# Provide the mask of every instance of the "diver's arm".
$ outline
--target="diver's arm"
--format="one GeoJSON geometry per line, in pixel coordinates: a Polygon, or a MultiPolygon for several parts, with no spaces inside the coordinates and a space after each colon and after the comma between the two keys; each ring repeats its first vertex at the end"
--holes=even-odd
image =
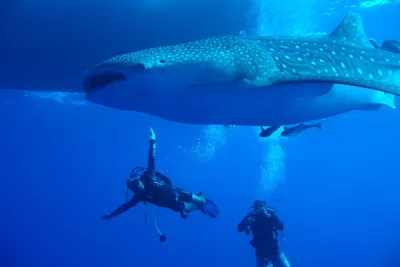
{"type": "Polygon", "coordinates": [[[283,223],[274,212],[269,212],[270,215],[272,220],[273,220],[274,225],[277,230],[282,231],[284,230],[284,225],[283,223]]]}
{"type": "Polygon", "coordinates": [[[247,230],[250,225],[251,221],[250,217],[251,218],[253,218],[248,215],[246,215],[238,225],[237,228],[238,232],[242,232],[247,230]]]}
{"type": "Polygon", "coordinates": [[[156,142],[155,138],[155,134],[152,128],[150,128],[150,145],[148,153],[148,166],[147,171],[153,173],[155,172],[155,156],[156,146],[155,142],[156,142]]]}
{"type": "Polygon", "coordinates": [[[374,48],[379,49],[379,45],[377,43],[375,39],[370,38],[369,40],[370,42],[374,47],[374,48]]]}
{"type": "Polygon", "coordinates": [[[106,214],[100,218],[108,220],[128,210],[136,205],[140,202],[136,196],[134,196],[131,200],[123,204],[118,208],[109,214],[106,214]]]}

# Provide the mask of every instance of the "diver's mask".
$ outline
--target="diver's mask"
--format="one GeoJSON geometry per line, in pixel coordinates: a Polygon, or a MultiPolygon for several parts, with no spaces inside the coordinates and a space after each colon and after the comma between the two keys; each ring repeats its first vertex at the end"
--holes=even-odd
{"type": "Polygon", "coordinates": [[[254,200],[253,207],[253,211],[258,213],[260,212],[264,212],[266,210],[267,206],[267,205],[266,201],[260,200],[256,200],[255,202],[254,200]]]}
{"type": "Polygon", "coordinates": [[[141,183],[140,179],[144,173],[145,171],[146,170],[142,167],[134,167],[136,168],[132,169],[130,176],[126,181],[127,190],[126,193],[126,201],[128,200],[128,196],[129,192],[133,193],[137,192],[138,188],[143,186],[141,183]]]}
{"type": "Polygon", "coordinates": [[[140,176],[137,176],[133,177],[129,177],[126,181],[126,183],[127,189],[133,192],[137,190],[134,189],[136,189],[138,185],[140,180],[140,176]]]}
{"type": "Polygon", "coordinates": [[[131,173],[129,178],[138,179],[144,174],[146,170],[144,169],[146,168],[140,167],[136,167],[132,169],[131,173]]]}

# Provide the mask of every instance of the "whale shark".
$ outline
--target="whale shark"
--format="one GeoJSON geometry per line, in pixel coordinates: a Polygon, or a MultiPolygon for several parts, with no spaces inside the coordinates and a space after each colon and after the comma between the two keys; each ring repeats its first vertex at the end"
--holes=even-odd
{"type": "Polygon", "coordinates": [[[346,14],[339,25],[328,35],[321,38],[309,38],[270,36],[255,37],[221,36],[175,45],[146,49],[113,57],[94,66],[86,72],[83,78],[83,84],[88,101],[117,109],[134,111],[153,115],[167,120],[188,124],[209,125],[213,124],[226,125],[258,126],[294,124],[329,117],[353,110],[374,110],[384,105],[394,108],[394,96],[400,94],[400,55],[377,49],[371,44],[364,31],[361,18],[358,14],[351,12],[346,14]]]}
{"type": "Polygon", "coordinates": [[[395,108],[394,99],[400,92],[400,55],[375,48],[365,35],[361,18],[358,14],[350,12],[346,14],[338,26],[329,34],[321,38],[268,36],[251,37],[239,36],[220,36],[174,45],[152,48],[115,56],[97,64],[84,73],[81,88],[17,88],[17,90],[82,93],[88,101],[108,107],[148,114],[172,121],[189,124],[209,125],[213,124],[224,125],[264,126],[294,124],[325,118],[355,110],[376,110],[384,106],[395,108]]]}

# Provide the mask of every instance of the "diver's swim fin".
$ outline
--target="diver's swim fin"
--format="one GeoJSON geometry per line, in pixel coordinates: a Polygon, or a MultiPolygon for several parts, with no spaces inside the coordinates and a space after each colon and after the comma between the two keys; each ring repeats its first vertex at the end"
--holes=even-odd
{"type": "Polygon", "coordinates": [[[215,202],[214,202],[211,200],[206,198],[206,203],[203,207],[203,212],[209,216],[209,217],[214,218],[218,217],[219,213],[219,209],[215,202]]]}

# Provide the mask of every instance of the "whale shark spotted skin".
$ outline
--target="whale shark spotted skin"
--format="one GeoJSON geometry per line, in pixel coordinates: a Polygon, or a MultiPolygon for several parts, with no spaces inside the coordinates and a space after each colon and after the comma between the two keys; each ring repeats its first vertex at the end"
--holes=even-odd
{"type": "Polygon", "coordinates": [[[362,109],[371,110],[383,105],[394,107],[393,101],[394,95],[400,95],[400,55],[377,49],[372,46],[364,32],[360,16],[355,13],[348,13],[334,31],[329,35],[322,38],[268,37],[252,37],[220,36],[176,45],[147,49],[114,57],[98,64],[86,72],[83,81],[87,100],[106,106],[122,110],[129,110],[150,114],[167,120],[190,124],[248,125],[248,126],[293,124],[327,117],[353,110],[362,109]]]}

